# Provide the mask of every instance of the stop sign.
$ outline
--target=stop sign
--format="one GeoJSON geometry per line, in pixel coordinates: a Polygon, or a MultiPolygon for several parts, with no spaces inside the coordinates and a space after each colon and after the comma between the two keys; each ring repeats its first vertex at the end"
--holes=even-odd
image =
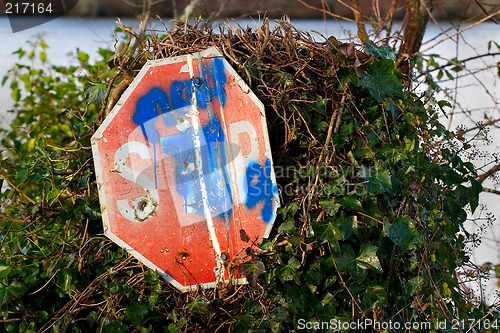
{"type": "Polygon", "coordinates": [[[246,280],[232,270],[243,259],[246,249],[256,246],[270,233],[279,204],[278,193],[273,169],[263,105],[217,50],[212,47],[200,53],[147,62],[91,139],[105,234],[149,267],[158,271],[179,290],[186,291],[199,286],[212,287],[231,278],[240,283],[246,280]]]}

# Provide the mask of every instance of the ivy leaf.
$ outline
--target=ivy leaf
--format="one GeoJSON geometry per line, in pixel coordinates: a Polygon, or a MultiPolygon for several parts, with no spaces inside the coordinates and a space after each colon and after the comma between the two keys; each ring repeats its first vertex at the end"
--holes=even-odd
{"type": "Polygon", "coordinates": [[[423,287],[425,283],[425,279],[421,276],[417,276],[413,278],[404,283],[404,287],[406,291],[409,295],[413,295],[414,294],[418,291],[422,290],[423,287]]]}
{"type": "Polygon", "coordinates": [[[107,86],[104,84],[94,84],[90,86],[89,86],[86,91],[87,102],[89,105],[92,104],[97,104],[102,103],[105,97],[107,86]]]}
{"type": "Polygon", "coordinates": [[[10,272],[12,270],[10,266],[6,265],[0,265],[0,279],[6,278],[10,272]]]}
{"type": "Polygon", "coordinates": [[[134,325],[135,326],[139,326],[144,324],[148,319],[148,306],[144,304],[133,303],[126,308],[125,313],[128,319],[131,320],[134,325]]]}
{"type": "Polygon", "coordinates": [[[64,292],[67,292],[72,289],[74,271],[69,269],[61,270],[58,274],[58,284],[64,292]]]}
{"type": "Polygon", "coordinates": [[[405,250],[410,248],[410,246],[414,243],[418,236],[418,233],[413,224],[413,220],[408,217],[400,217],[393,223],[384,222],[384,229],[390,239],[396,244],[405,250]]]}
{"type": "Polygon", "coordinates": [[[18,169],[16,173],[15,180],[20,184],[24,182],[27,178],[29,173],[28,169],[24,167],[22,167],[18,169]]]}
{"type": "Polygon", "coordinates": [[[455,196],[446,196],[446,201],[445,199],[446,207],[445,205],[446,211],[452,221],[455,222],[464,222],[467,217],[467,216],[464,210],[457,200],[456,200],[455,196]]]}
{"type": "Polygon", "coordinates": [[[315,261],[308,267],[304,275],[307,284],[319,285],[324,278],[324,273],[322,270],[320,262],[316,261],[315,261]]]}
{"type": "Polygon", "coordinates": [[[374,62],[369,68],[367,73],[361,72],[361,78],[359,81],[359,85],[369,91],[372,97],[381,102],[388,98],[392,98],[403,99],[404,97],[402,85],[396,73],[395,65],[393,60],[385,59],[374,62]]]}
{"type": "Polygon", "coordinates": [[[21,98],[21,92],[20,90],[16,85],[13,89],[12,87],[11,97],[14,102],[19,102],[21,98]]]}
{"type": "Polygon", "coordinates": [[[295,220],[290,218],[279,226],[278,231],[280,233],[290,233],[295,231],[295,220]]]}
{"type": "Polygon", "coordinates": [[[338,224],[341,232],[341,239],[344,240],[349,239],[357,230],[358,226],[356,217],[351,217],[347,218],[343,215],[339,220],[338,224]]]}
{"type": "Polygon", "coordinates": [[[290,281],[294,280],[295,282],[299,283],[299,276],[298,271],[297,271],[300,266],[300,262],[294,257],[292,257],[288,262],[286,265],[282,265],[282,266],[276,269],[276,274],[279,279],[283,282],[290,281]]]}
{"type": "Polygon", "coordinates": [[[341,205],[344,209],[351,210],[356,210],[361,211],[362,209],[362,205],[361,203],[356,197],[352,196],[345,196],[338,198],[334,201],[341,205]]]}
{"type": "Polygon", "coordinates": [[[363,309],[367,312],[371,311],[376,307],[380,308],[385,306],[387,302],[387,294],[383,285],[379,284],[372,284],[367,287],[366,291],[362,300],[363,309]]]}
{"type": "Polygon", "coordinates": [[[242,263],[240,267],[240,271],[247,279],[250,284],[250,285],[255,286],[260,275],[264,273],[266,270],[265,271],[265,266],[264,264],[258,257],[254,256],[252,260],[242,263]]]}
{"type": "Polygon", "coordinates": [[[386,146],[388,147],[383,147],[379,152],[380,156],[385,160],[389,162],[394,164],[403,159],[406,158],[406,154],[404,150],[404,147],[400,146],[386,146]]]}
{"type": "Polygon", "coordinates": [[[356,282],[362,282],[370,270],[378,273],[382,272],[381,264],[376,253],[378,248],[370,243],[366,243],[362,245],[359,255],[356,256],[352,248],[348,245],[343,247],[342,250],[344,254],[337,262],[338,269],[342,272],[349,272],[356,282]]]}
{"type": "Polygon", "coordinates": [[[450,102],[446,100],[441,100],[437,102],[438,105],[440,109],[444,112],[445,112],[444,108],[446,107],[451,108],[452,106],[450,102]]]}
{"type": "Polygon", "coordinates": [[[321,202],[320,200],[320,205],[325,208],[326,214],[329,216],[334,216],[337,212],[341,206],[341,205],[333,200],[322,200],[321,202]]]}
{"type": "Polygon", "coordinates": [[[334,250],[339,250],[339,246],[338,241],[341,237],[341,232],[337,225],[332,224],[332,222],[318,222],[312,226],[314,233],[316,239],[322,243],[327,242],[331,245],[334,250]]]}
{"type": "Polygon", "coordinates": [[[124,324],[121,322],[114,320],[108,323],[103,326],[102,331],[104,333],[128,333],[129,331],[128,327],[124,324]]]}
{"type": "Polygon", "coordinates": [[[359,256],[357,257],[357,261],[358,265],[368,269],[373,269],[381,274],[382,268],[379,260],[377,254],[378,247],[375,246],[369,243],[364,243],[362,246],[359,256]]]}
{"type": "Polygon", "coordinates": [[[332,242],[339,239],[340,233],[340,232],[336,226],[335,226],[330,222],[326,223],[317,223],[313,225],[313,229],[315,234],[317,237],[316,238],[322,241],[328,241],[332,242]]]}
{"type": "Polygon", "coordinates": [[[4,281],[0,281],[0,305],[7,303],[11,298],[14,298],[22,296],[27,290],[27,287],[23,284],[17,281],[13,281],[9,284],[5,279],[4,281]]]}
{"type": "Polygon", "coordinates": [[[378,47],[370,41],[366,41],[364,44],[366,52],[378,58],[385,59],[389,59],[393,61],[397,60],[396,59],[396,55],[393,49],[388,46],[384,45],[378,47]]]}
{"type": "Polygon", "coordinates": [[[368,182],[366,185],[368,192],[375,194],[383,192],[387,192],[392,189],[392,185],[391,176],[388,170],[375,168],[370,168],[362,167],[358,174],[362,178],[368,180],[368,182]]]}
{"type": "Polygon", "coordinates": [[[326,293],[323,297],[319,306],[319,308],[316,313],[318,319],[322,322],[326,322],[328,321],[335,316],[336,312],[335,310],[338,304],[335,298],[335,296],[330,293],[326,293]]]}
{"type": "MultiPolygon", "coordinates": [[[[256,322],[256,318],[253,315],[245,313],[240,315],[236,318],[236,326],[234,330],[234,332],[252,332],[251,328],[252,328],[254,322],[256,322]]],[[[168,332],[176,332],[180,331],[172,327],[168,332]]]]}
{"type": "Polygon", "coordinates": [[[483,189],[482,184],[475,179],[476,178],[471,177],[470,179],[471,185],[471,189],[470,193],[471,197],[470,203],[471,211],[473,214],[477,208],[479,204],[479,196],[483,189]]]}

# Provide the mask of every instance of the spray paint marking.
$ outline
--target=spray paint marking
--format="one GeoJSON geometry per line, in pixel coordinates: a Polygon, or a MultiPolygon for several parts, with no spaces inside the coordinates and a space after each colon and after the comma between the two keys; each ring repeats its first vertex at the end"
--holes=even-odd
{"type": "MultiPolygon", "coordinates": [[[[223,89],[228,80],[224,67],[222,58],[214,58],[203,62],[198,58],[200,77],[194,77],[192,62],[187,64],[191,79],[174,81],[166,93],[162,88],[154,87],[138,99],[132,119],[140,129],[153,151],[154,179],[155,188],[159,187],[156,168],[157,162],[156,144],[160,144],[163,154],[174,159],[176,163],[176,191],[182,196],[184,203],[183,207],[184,213],[197,213],[206,218],[208,213],[213,217],[221,217],[227,220],[232,213],[233,195],[243,195],[246,206],[251,210],[263,202],[261,218],[267,223],[273,220],[273,200],[277,195],[277,189],[271,178],[271,162],[266,160],[264,167],[257,162],[250,162],[243,171],[243,189],[246,193],[232,193],[229,174],[227,152],[230,148],[221,121],[211,108],[216,102],[222,111],[227,100],[223,89]],[[176,128],[173,134],[161,137],[158,127],[159,121],[170,128],[176,128]],[[202,123],[201,118],[205,119],[202,123]]],[[[242,121],[240,125],[247,124],[249,137],[255,137],[255,130],[248,121],[242,121]]],[[[238,129],[239,125],[235,123],[229,127],[238,129]]],[[[238,142],[232,142],[234,146],[238,142]]]]}
{"type": "Polygon", "coordinates": [[[262,219],[266,222],[270,222],[273,217],[273,199],[277,194],[277,186],[273,182],[271,176],[271,163],[268,158],[265,163],[264,169],[259,163],[255,162],[250,163],[246,171],[247,191],[247,199],[246,203],[247,207],[251,209],[258,205],[261,202],[263,202],[262,213],[262,219]]]}

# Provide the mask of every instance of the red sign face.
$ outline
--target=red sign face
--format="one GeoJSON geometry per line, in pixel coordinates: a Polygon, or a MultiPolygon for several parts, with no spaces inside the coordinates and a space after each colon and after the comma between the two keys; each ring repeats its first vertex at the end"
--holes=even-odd
{"type": "MultiPolygon", "coordinates": [[[[270,233],[279,204],[278,193],[272,163],[263,105],[217,50],[212,47],[204,52],[173,58],[151,61],[146,64],[92,138],[92,144],[105,234],[149,267],[158,271],[178,289],[185,291],[198,286],[211,287],[229,279],[228,263],[245,253],[245,249],[259,244],[270,233]]],[[[236,282],[245,282],[244,277],[234,276],[236,282]]]]}

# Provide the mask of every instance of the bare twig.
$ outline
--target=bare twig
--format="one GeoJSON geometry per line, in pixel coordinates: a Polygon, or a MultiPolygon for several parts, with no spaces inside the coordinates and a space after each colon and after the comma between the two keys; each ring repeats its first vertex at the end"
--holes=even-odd
{"type": "Polygon", "coordinates": [[[445,37],[431,45],[422,50],[419,51],[419,54],[424,54],[438,45],[448,40],[461,34],[466,31],[471,29],[492,18],[498,15],[500,15],[500,10],[497,11],[493,13],[492,13],[485,17],[470,24],[464,28],[459,30],[458,30],[452,34],[445,37]]]}
{"type": "Polygon", "coordinates": [[[322,8],[318,8],[311,5],[307,3],[303,0],[297,0],[299,3],[310,9],[312,9],[320,12],[324,14],[333,18],[345,20],[346,21],[355,23],[355,20],[353,20],[344,16],[339,15],[332,12],[328,10],[326,10],[322,8]]]}

